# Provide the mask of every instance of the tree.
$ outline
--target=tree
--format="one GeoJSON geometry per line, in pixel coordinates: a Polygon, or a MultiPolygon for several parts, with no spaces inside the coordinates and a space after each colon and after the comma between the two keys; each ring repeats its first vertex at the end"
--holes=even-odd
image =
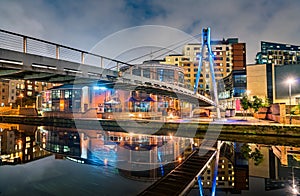
{"type": "Polygon", "coordinates": [[[254,165],[257,166],[261,163],[263,162],[264,158],[263,154],[258,150],[260,149],[255,148],[255,149],[253,152],[248,144],[244,144],[241,146],[241,150],[242,156],[246,159],[252,159],[254,161],[254,165]]]}
{"type": "Polygon", "coordinates": [[[251,109],[251,103],[247,96],[243,96],[241,100],[241,105],[244,111],[243,112],[243,113],[245,116],[244,112],[246,112],[246,118],[247,116],[247,111],[250,107],[251,109]]]}
{"type": "Polygon", "coordinates": [[[251,105],[251,108],[253,108],[255,113],[258,112],[259,108],[263,107],[263,100],[260,98],[256,96],[253,96],[253,101],[251,105]]]}
{"type": "Polygon", "coordinates": [[[251,149],[249,145],[247,144],[243,144],[241,147],[241,152],[242,156],[246,159],[249,159],[251,154],[251,149]]]}
{"type": "Polygon", "coordinates": [[[250,158],[253,159],[255,167],[256,166],[258,166],[262,161],[263,163],[263,160],[264,158],[262,153],[256,148],[255,147],[255,151],[251,153],[250,158]]]}
{"type": "Polygon", "coordinates": [[[270,105],[270,99],[266,97],[265,97],[262,104],[264,108],[265,107],[269,107],[270,105]]]}
{"type": "Polygon", "coordinates": [[[291,109],[291,114],[295,115],[299,115],[300,113],[300,104],[295,106],[291,109]]]}

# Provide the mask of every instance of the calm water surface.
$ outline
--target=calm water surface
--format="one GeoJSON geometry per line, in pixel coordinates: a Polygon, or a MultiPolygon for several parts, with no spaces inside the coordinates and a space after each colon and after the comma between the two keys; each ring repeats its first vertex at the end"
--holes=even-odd
{"type": "MultiPolygon", "coordinates": [[[[23,125],[0,124],[1,159],[0,172],[0,195],[136,195],[149,186],[156,180],[165,175],[183,160],[190,151],[201,143],[202,139],[184,138],[169,136],[153,136],[108,132],[100,130],[87,130],[52,127],[38,127],[23,125]]],[[[295,146],[274,146],[262,144],[253,144],[233,142],[227,142],[222,146],[218,168],[218,178],[217,195],[297,195],[292,192],[291,187],[293,183],[298,189],[298,182],[300,161],[299,148],[295,146]]],[[[210,195],[214,160],[201,176],[205,195],[210,195]]],[[[197,183],[188,195],[200,195],[197,183]]]]}

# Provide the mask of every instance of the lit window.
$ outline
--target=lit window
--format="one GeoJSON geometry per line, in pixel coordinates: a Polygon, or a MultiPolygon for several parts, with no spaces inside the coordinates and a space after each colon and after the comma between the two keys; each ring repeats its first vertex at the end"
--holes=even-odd
{"type": "Polygon", "coordinates": [[[29,85],[27,86],[28,90],[32,90],[32,88],[33,90],[32,85],[29,85]]]}

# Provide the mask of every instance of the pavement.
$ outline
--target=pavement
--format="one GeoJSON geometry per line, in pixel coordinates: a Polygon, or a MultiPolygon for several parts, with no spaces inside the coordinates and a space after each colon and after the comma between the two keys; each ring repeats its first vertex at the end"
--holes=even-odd
{"type": "Polygon", "coordinates": [[[169,119],[167,122],[207,122],[205,123],[209,122],[219,124],[236,124],[255,125],[276,125],[295,126],[300,126],[300,125],[281,124],[277,122],[268,120],[260,119],[255,118],[251,116],[247,117],[239,116],[234,116],[236,117],[231,117],[219,119],[220,120],[209,118],[191,118],[177,119],[171,120],[173,119],[169,119]]]}

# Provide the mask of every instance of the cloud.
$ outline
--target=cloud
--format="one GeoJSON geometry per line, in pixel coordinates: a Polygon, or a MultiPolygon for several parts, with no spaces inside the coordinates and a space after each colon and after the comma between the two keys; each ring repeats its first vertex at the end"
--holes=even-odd
{"type": "Polygon", "coordinates": [[[163,25],[176,28],[192,35],[199,34],[204,27],[212,27],[212,39],[219,39],[233,37],[239,38],[240,42],[245,42],[247,47],[247,59],[248,63],[254,63],[255,54],[260,50],[260,41],[265,40],[299,45],[299,36],[300,24],[297,20],[300,15],[298,11],[300,5],[300,1],[286,0],[287,1],[273,0],[252,1],[244,0],[228,0],[224,1],[212,0],[186,0],[176,1],[170,0],[160,1],[161,0],[145,1],[118,0],[114,1],[107,0],[99,1],[88,0],[86,1],[75,1],[70,0],[60,1],[56,0],[52,1],[48,0],[40,1],[36,0],[20,1],[1,0],[0,5],[0,28],[39,37],[45,39],[78,48],[88,50],[101,40],[110,35],[125,28],[143,25],[163,25]]]}

